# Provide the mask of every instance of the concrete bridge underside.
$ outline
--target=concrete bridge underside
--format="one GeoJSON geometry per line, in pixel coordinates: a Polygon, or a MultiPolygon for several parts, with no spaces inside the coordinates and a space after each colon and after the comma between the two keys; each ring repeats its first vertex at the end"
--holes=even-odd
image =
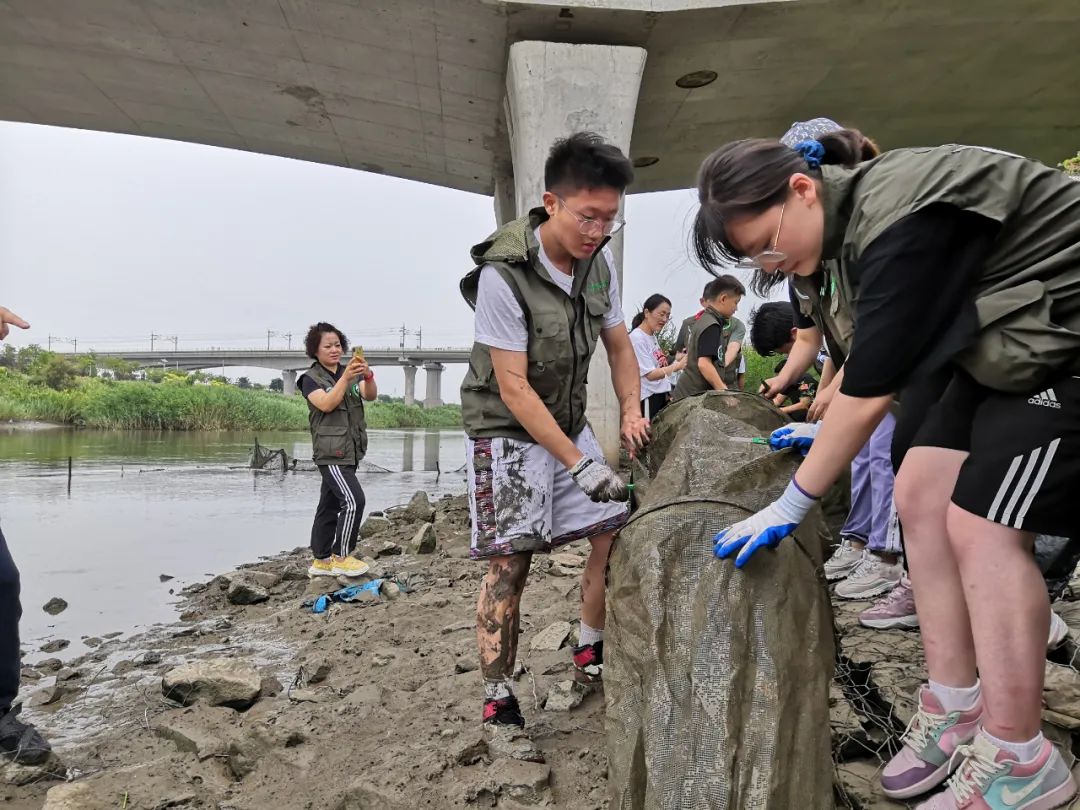
{"type": "MultiPolygon", "coordinates": [[[[534,205],[542,190],[542,162],[550,141],[573,130],[592,129],[628,151],[638,167],[633,192],[689,187],[702,157],[722,142],[739,137],[779,135],[794,120],[826,115],[864,130],[886,148],[947,142],[976,143],[1025,154],[1053,164],[1076,151],[1080,142],[1080,47],[1080,3],[1063,0],[650,0],[394,0],[3,0],[0,4],[0,119],[186,140],[364,170],[491,195],[500,222],[534,205]]],[[[590,373],[590,421],[610,458],[618,452],[618,411],[601,351],[590,373]]],[[[611,246],[621,264],[621,236],[611,246]]]]}

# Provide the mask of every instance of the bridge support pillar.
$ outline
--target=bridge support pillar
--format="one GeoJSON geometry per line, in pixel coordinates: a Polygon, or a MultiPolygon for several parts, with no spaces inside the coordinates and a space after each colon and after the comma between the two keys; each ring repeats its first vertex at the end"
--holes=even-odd
{"type": "Polygon", "coordinates": [[[282,370],[283,390],[283,394],[286,396],[291,396],[295,394],[296,389],[297,371],[293,370],[282,370]]]}
{"type": "Polygon", "coordinates": [[[404,365],[403,369],[405,377],[404,402],[405,406],[411,406],[416,404],[415,389],[416,391],[416,382],[417,366],[413,365],[404,365]]]}
{"type": "Polygon", "coordinates": [[[441,380],[443,371],[445,367],[443,364],[436,362],[427,362],[423,366],[426,372],[425,398],[423,404],[425,408],[429,408],[438,407],[444,404],[441,397],[441,380]]]}
{"type": "MultiPolygon", "coordinates": [[[[595,132],[628,154],[646,52],[636,47],[525,41],[510,46],[506,104],[513,171],[517,216],[524,215],[530,208],[540,205],[544,186],[544,164],[552,142],[581,129],[595,132]]],[[[591,364],[587,416],[608,461],[618,461],[620,415],[618,402],[612,387],[606,350],[600,343],[591,364]]],[[[609,244],[622,290],[622,240],[621,232],[609,244]]],[[[504,195],[496,185],[496,208],[500,215],[505,207],[497,197],[504,195]]]]}

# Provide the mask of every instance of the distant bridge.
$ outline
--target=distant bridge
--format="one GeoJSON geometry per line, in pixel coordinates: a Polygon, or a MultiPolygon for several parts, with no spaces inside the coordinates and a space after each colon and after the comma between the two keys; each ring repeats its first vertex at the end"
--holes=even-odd
{"type": "MultiPolygon", "coordinates": [[[[227,349],[93,352],[98,359],[117,358],[146,368],[159,366],[189,371],[229,367],[255,367],[281,370],[285,394],[292,395],[295,391],[297,372],[310,367],[312,360],[301,350],[227,349]]],[[[371,366],[397,366],[403,369],[405,376],[405,403],[411,405],[416,403],[415,386],[417,368],[422,367],[426,373],[424,407],[436,407],[443,404],[441,393],[441,379],[445,365],[468,363],[470,348],[451,347],[447,348],[364,348],[365,357],[371,366]]],[[[70,358],[75,353],[62,353],[70,358]]]]}

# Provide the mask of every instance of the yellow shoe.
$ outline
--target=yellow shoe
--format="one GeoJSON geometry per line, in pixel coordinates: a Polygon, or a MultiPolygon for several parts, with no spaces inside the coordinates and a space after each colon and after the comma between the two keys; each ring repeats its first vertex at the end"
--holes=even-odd
{"type": "Polygon", "coordinates": [[[335,576],[331,559],[323,560],[317,559],[313,559],[308,571],[309,577],[328,576],[335,576]]]}
{"type": "Polygon", "coordinates": [[[353,577],[361,576],[368,572],[370,566],[366,563],[352,556],[344,557],[340,557],[334,556],[332,563],[332,574],[340,576],[353,577]]]}

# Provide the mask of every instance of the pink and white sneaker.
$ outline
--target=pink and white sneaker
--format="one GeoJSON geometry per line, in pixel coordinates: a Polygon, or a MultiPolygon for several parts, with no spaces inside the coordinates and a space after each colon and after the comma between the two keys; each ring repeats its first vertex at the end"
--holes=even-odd
{"type": "Polygon", "coordinates": [[[946,712],[928,686],[923,684],[919,691],[919,707],[903,736],[903,747],[884,767],[881,777],[882,791],[891,798],[906,799],[925,793],[939,786],[961,763],[953,756],[959,747],[970,743],[978,732],[983,714],[983,707],[981,699],[970,710],[946,712]]]}
{"type": "Polygon", "coordinates": [[[984,733],[979,733],[971,745],[961,745],[955,753],[962,761],[943,792],[917,806],[917,810],[1049,810],[1067,805],[1077,793],[1077,786],[1059,751],[1048,741],[1044,740],[1038,755],[1029,762],[1020,762],[1013,753],[997,747],[984,733]]]}

